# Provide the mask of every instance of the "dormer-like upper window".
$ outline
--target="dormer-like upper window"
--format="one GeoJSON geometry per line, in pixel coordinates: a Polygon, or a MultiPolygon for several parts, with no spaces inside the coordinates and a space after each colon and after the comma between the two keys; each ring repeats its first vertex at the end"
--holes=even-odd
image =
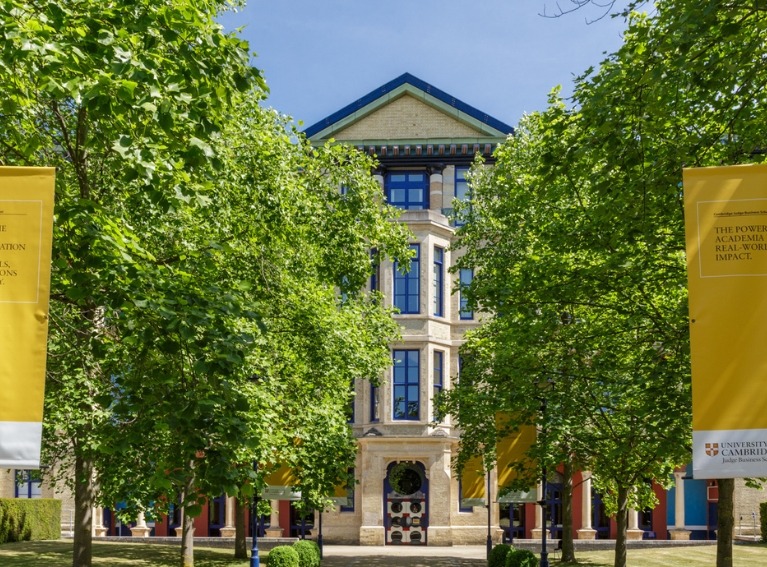
{"type": "Polygon", "coordinates": [[[429,179],[426,172],[415,172],[400,171],[387,173],[385,185],[387,201],[392,205],[405,210],[420,210],[429,208],[429,179]]]}

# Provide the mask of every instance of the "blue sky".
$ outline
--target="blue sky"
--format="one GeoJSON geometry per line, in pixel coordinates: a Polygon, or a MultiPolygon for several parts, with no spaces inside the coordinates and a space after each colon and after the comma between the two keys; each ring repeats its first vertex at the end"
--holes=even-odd
{"type": "MultiPolygon", "coordinates": [[[[573,77],[596,65],[620,46],[624,20],[607,17],[588,24],[602,13],[593,7],[558,18],[541,17],[543,12],[554,13],[558,7],[554,0],[286,0],[250,0],[241,12],[226,14],[220,20],[228,30],[243,26],[242,36],[249,41],[255,65],[263,71],[271,91],[267,104],[309,126],[403,73],[408,72],[503,122],[515,126],[523,113],[544,109],[549,91],[556,85],[562,85],[565,96],[571,92],[573,77]]],[[[570,0],[559,0],[561,7],[570,6],[570,0]]]]}

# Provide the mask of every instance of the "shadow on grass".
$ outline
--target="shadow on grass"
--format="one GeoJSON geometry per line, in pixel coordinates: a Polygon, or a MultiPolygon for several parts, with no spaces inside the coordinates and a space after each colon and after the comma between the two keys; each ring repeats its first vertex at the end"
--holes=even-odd
{"type": "MultiPolygon", "coordinates": [[[[158,545],[93,543],[93,567],[106,567],[135,566],[142,567],[176,567],[180,562],[180,546],[158,545]]],[[[44,542],[24,542],[0,545],[0,564],[4,567],[38,567],[43,564],[47,567],[71,567],[73,550],[71,541],[46,541],[44,542]]],[[[209,567],[244,566],[248,564],[247,560],[233,558],[233,550],[222,549],[216,550],[202,548],[194,550],[196,567],[209,567]]]]}

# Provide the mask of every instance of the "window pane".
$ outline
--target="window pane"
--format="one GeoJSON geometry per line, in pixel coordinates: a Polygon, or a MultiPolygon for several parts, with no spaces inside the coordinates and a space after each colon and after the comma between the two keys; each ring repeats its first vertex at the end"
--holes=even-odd
{"type": "Polygon", "coordinates": [[[419,350],[397,350],[393,352],[393,374],[395,378],[392,390],[393,400],[393,419],[419,420],[420,391],[419,372],[419,350]]]}
{"type": "Polygon", "coordinates": [[[459,291],[460,315],[460,319],[473,319],[473,312],[468,309],[468,299],[466,298],[464,289],[470,285],[473,279],[473,270],[469,269],[461,269],[459,276],[460,280],[459,291]]]}
{"type": "Polygon", "coordinates": [[[406,193],[405,189],[392,189],[390,193],[390,198],[393,203],[400,202],[404,202],[406,197],[406,193]]]}
{"type": "Polygon", "coordinates": [[[394,266],[394,306],[399,309],[400,313],[407,314],[415,314],[419,313],[420,275],[420,245],[416,244],[409,247],[416,253],[410,264],[410,270],[406,275],[401,272],[397,263],[394,266]]]}

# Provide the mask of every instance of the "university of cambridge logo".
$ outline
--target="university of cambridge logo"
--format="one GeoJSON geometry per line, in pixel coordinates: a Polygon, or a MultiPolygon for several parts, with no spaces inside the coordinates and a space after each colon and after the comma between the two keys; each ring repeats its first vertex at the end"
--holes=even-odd
{"type": "Polygon", "coordinates": [[[709,456],[713,457],[719,454],[719,449],[718,451],[719,445],[720,444],[716,443],[705,443],[705,453],[709,456]]]}

